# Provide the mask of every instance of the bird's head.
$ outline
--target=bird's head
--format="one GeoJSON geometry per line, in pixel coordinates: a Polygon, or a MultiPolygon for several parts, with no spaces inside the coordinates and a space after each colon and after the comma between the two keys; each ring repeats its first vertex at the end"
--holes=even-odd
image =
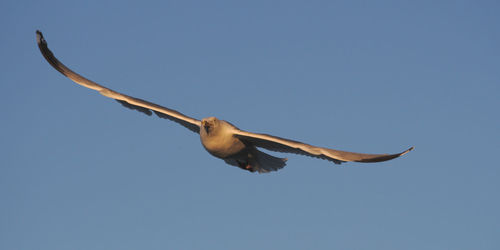
{"type": "Polygon", "coordinates": [[[201,123],[202,129],[207,133],[205,134],[210,134],[218,125],[219,124],[219,120],[217,118],[213,117],[210,117],[202,119],[201,123]]]}

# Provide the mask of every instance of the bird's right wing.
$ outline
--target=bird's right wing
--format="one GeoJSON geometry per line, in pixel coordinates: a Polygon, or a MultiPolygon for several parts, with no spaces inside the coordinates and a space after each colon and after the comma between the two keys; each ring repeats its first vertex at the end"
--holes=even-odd
{"type": "Polygon", "coordinates": [[[300,142],[282,138],[275,136],[264,134],[253,133],[236,129],[233,133],[237,137],[244,141],[250,142],[253,146],[264,148],[268,150],[280,152],[293,153],[319,158],[331,161],[337,164],[348,161],[363,162],[378,162],[390,160],[398,157],[407,153],[413,149],[412,147],[400,153],[394,154],[369,154],[349,152],[314,146],[300,142]]]}
{"type": "Polygon", "coordinates": [[[85,87],[99,91],[99,93],[107,97],[115,99],[125,107],[139,111],[148,115],[152,115],[153,111],[159,117],[171,120],[180,124],[194,132],[199,133],[201,124],[199,120],[187,116],[179,112],[147,101],[122,94],[100,85],[74,72],[59,61],[48,48],[45,40],[41,32],[37,30],[36,32],[37,36],[37,44],[42,54],[49,63],[58,71],[75,82],[85,87]]]}

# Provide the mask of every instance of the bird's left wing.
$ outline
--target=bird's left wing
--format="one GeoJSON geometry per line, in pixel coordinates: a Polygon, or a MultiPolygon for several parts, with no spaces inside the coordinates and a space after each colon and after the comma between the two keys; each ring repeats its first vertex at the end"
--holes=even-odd
{"type": "Polygon", "coordinates": [[[398,157],[407,153],[413,149],[412,147],[400,153],[394,154],[369,154],[349,152],[325,148],[314,146],[300,142],[264,134],[253,133],[236,129],[233,132],[236,137],[249,142],[257,147],[260,147],[268,150],[280,152],[293,153],[319,158],[331,161],[337,164],[348,161],[363,162],[378,162],[390,160],[398,157]]]}
{"type": "Polygon", "coordinates": [[[40,31],[36,31],[37,37],[37,44],[42,54],[49,63],[58,71],[75,82],[85,87],[99,91],[99,93],[107,97],[115,99],[125,107],[139,111],[148,115],[152,115],[153,111],[159,117],[171,120],[180,124],[194,132],[199,133],[200,127],[200,121],[196,119],[192,118],[174,110],[137,98],[122,94],[100,85],[74,72],[59,61],[48,48],[45,39],[40,31]]]}

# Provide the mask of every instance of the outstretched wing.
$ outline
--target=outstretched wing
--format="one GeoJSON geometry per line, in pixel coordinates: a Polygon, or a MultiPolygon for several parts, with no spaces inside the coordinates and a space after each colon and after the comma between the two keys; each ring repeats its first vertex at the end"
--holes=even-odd
{"type": "Polygon", "coordinates": [[[300,142],[282,138],[265,134],[260,134],[248,132],[240,130],[235,130],[234,135],[244,141],[249,142],[257,147],[260,147],[268,150],[280,152],[293,153],[319,158],[331,161],[337,164],[348,161],[361,162],[378,162],[390,160],[398,157],[407,153],[413,149],[412,147],[403,152],[395,154],[368,154],[349,152],[325,148],[310,145],[300,142]]]}
{"type": "Polygon", "coordinates": [[[102,86],[74,72],[59,61],[48,48],[45,40],[41,32],[37,30],[36,32],[37,36],[37,43],[40,50],[45,59],[57,70],[61,73],[75,82],[85,87],[99,91],[99,93],[107,97],[115,99],[125,107],[139,111],[148,115],[152,115],[153,111],[159,117],[171,120],[180,124],[194,132],[199,133],[200,127],[200,121],[196,119],[187,116],[179,112],[144,100],[125,95],[102,86]]]}

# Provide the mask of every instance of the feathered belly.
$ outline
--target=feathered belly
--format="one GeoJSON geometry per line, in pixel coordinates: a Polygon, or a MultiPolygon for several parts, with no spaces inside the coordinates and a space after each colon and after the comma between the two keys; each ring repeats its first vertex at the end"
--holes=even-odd
{"type": "Polygon", "coordinates": [[[230,158],[244,151],[246,147],[245,144],[238,139],[231,136],[232,137],[208,137],[202,138],[202,144],[207,151],[214,156],[220,158],[230,158]]]}

